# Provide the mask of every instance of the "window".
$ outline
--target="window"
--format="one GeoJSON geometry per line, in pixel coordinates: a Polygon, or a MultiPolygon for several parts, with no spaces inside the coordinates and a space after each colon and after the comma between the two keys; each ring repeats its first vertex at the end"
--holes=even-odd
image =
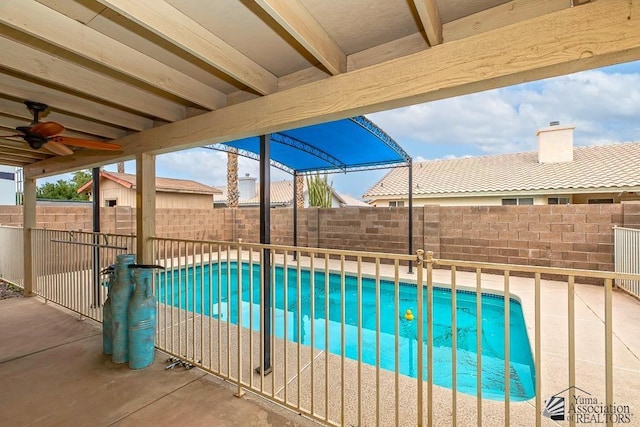
{"type": "Polygon", "coordinates": [[[389,207],[404,207],[404,201],[390,201],[389,203],[389,207]]]}
{"type": "Polygon", "coordinates": [[[551,205],[565,205],[570,203],[569,198],[567,197],[552,197],[548,198],[548,204],[551,205]]]}
{"type": "Polygon", "coordinates": [[[115,199],[106,199],[105,202],[105,207],[115,207],[117,204],[117,200],[115,199]]]}
{"type": "Polygon", "coordinates": [[[508,198],[502,199],[502,205],[533,205],[533,198],[529,197],[519,197],[517,198],[508,198]]]}
{"type": "Polygon", "coordinates": [[[0,172],[0,179],[14,181],[15,177],[15,174],[12,172],[0,172]]]}
{"type": "Polygon", "coordinates": [[[614,203],[613,199],[588,199],[588,204],[610,204],[614,203]]]}

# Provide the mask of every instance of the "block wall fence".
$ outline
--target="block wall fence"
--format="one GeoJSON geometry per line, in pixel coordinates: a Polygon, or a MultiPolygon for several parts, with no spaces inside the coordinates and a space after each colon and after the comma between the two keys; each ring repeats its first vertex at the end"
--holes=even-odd
{"type": "MultiPolygon", "coordinates": [[[[433,251],[436,257],[449,259],[611,271],[614,267],[613,225],[640,228],[640,202],[628,202],[623,204],[459,207],[429,206],[414,208],[413,248],[433,251]]],[[[338,209],[322,209],[312,208],[299,210],[298,231],[298,245],[302,246],[398,253],[407,253],[408,208],[347,207],[338,209]]],[[[156,215],[157,236],[174,238],[234,241],[241,238],[246,242],[259,242],[259,208],[228,209],[158,209],[156,215]]],[[[91,231],[91,207],[37,206],[37,226],[52,229],[91,231]]],[[[125,207],[101,208],[101,228],[104,233],[135,234],[135,209],[125,207]]],[[[291,245],[293,241],[293,224],[292,209],[271,209],[271,243],[291,245]]],[[[22,225],[22,206],[0,206],[0,225],[22,225]]]]}

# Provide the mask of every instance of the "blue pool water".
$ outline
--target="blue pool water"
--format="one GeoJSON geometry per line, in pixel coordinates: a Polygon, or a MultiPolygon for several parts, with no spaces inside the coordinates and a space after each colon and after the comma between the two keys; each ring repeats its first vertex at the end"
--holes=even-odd
{"type": "MultiPolygon", "coordinates": [[[[297,304],[297,270],[289,267],[287,275],[287,307],[284,298],[284,269],[277,266],[273,301],[275,320],[272,329],[276,336],[285,338],[284,317],[288,318],[286,336],[289,341],[310,345],[313,332],[315,349],[326,350],[325,327],[329,328],[328,350],[337,355],[341,355],[341,300],[340,275],[329,273],[329,322],[325,321],[325,272],[315,272],[313,331],[311,323],[311,291],[310,271],[301,270],[301,304],[297,304]],[[302,323],[298,329],[298,311],[302,323]]],[[[238,322],[237,263],[222,263],[220,273],[223,286],[218,290],[218,265],[200,267],[177,270],[168,273],[159,275],[156,288],[159,302],[234,323],[238,322]],[[227,293],[227,274],[231,277],[231,291],[227,293]]],[[[399,318],[399,373],[413,377],[417,377],[417,335],[416,320],[408,321],[403,317],[407,309],[417,312],[416,285],[401,283],[399,289],[399,313],[394,308],[394,283],[382,280],[380,284],[380,367],[391,371],[395,371],[395,321],[399,318]]],[[[482,393],[484,398],[504,400],[504,299],[500,296],[482,293],[482,393]]],[[[520,302],[510,299],[510,396],[512,401],[524,401],[535,396],[535,371],[520,302]]],[[[457,291],[457,390],[463,393],[476,395],[476,292],[457,291]]],[[[452,388],[452,361],[451,290],[433,287],[433,384],[452,388]]],[[[362,278],[362,359],[364,363],[376,365],[376,300],[374,279],[362,278]]],[[[358,356],[357,321],[357,277],[345,276],[345,357],[356,360],[358,356]]],[[[245,263],[242,267],[242,326],[249,327],[249,311],[253,312],[254,329],[259,330],[260,272],[259,265],[255,264],[252,272],[254,283],[252,293],[249,284],[249,265],[245,263]]],[[[426,289],[424,295],[425,312],[423,330],[424,369],[422,378],[427,378],[426,360],[427,354],[426,289]]]]}

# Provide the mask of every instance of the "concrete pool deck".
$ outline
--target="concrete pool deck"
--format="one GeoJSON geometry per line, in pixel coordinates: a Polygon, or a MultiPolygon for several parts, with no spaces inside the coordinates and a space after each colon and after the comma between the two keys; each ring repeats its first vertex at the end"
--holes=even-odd
{"type": "Polygon", "coordinates": [[[102,355],[102,336],[100,325],[90,320],[79,321],[78,316],[52,304],[45,305],[41,299],[35,297],[0,300],[0,400],[2,407],[0,414],[0,426],[136,426],[140,425],[169,426],[183,425],[192,426],[310,426],[314,424],[290,411],[249,394],[241,399],[234,397],[232,386],[198,369],[187,370],[179,369],[165,371],[164,364],[167,356],[158,351],[153,366],[135,372],[126,366],[113,364],[108,356],[102,355]]]}
{"type": "MultiPolygon", "coordinates": [[[[45,305],[37,298],[0,301],[0,383],[12,385],[0,387],[0,398],[11,411],[0,411],[0,425],[54,425],[67,423],[109,425],[138,425],[148,421],[158,425],[181,423],[216,425],[291,425],[311,422],[276,405],[268,405],[260,398],[248,393],[241,400],[233,397],[235,387],[201,371],[163,371],[164,356],[160,351],[152,368],[138,372],[114,365],[101,352],[101,335],[97,324],[90,321],[78,322],[77,315],[45,305]]],[[[276,338],[274,342],[274,375],[265,377],[265,394],[271,394],[273,378],[276,398],[285,399],[292,406],[311,407],[310,390],[314,389],[316,413],[324,414],[327,399],[330,419],[340,421],[340,400],[343,388],[339,372],[342,360],[339,356],[302,346],[299,360],[295,343],[287,346],[287,373],[282,368],[285,353],[283,341],[276,338]],[[302,367],[300,376],[296,375],[298,363],[302,367]]],[[[575,284],[576,350],[576,385],[600,402],[605,399],[604,341],[604,289],[599,286],[575,284]]],[[[621,292],[613,292],[613,367],[615,404],[630,406],[632,425],[640,420],[640,302],[621,292]]],[[[567,283],[543,280],[541,284],[541,376],[543,401],[568,387],[568,356],[567,283]]],[[[393,373],[365,365],[361,367],[361,423],[358,419],[357,386],[358,364],[345,358],[345,406],[344,425],[371,425],[375,423],[375,401],[379,400],[380,425],[389,425],[395,421],[395,379],[393,373]]],[[[535,314],[533,279],[510,277],[510,291],[521,301],[531,344],[535,336],[534,322],[535,314]]],[[[416,425],[416,379],[398,376],[400,425],[416,425]]],[[[435,425],[451,425],[451,390],[433,386],[433,416],[435,425]]],[[[526,402],[510,402],[511,425],[535,425],[534,399],[526,402]]],[[[458,425],[476,425],[476,397],[457,393],[458,425]]],[[[504,424],[504,402],[483,400],[483,425],[504,424]]],[[[501,292],[503,276],[482,274],[482,288],[501,292]]],[[[458,272],[457,287],[475,287],[475,273],[458,272]]],[[[226,338],[226,329],[210,331],[196,328],[182,337],[187,342],[199,335],[220,334],[226,338]]],[[[243,381],[261,381],[243,357],[243,381]]],[[[242,345],[247,356],[249,334],[254,336],[254,361],[258,334],[243,329],[242,345]]],[[[434,270],[434,283],[449,283],[450,271],[434,270]]],[[[189,315],[174,325],[200,324],[200,316],[189,315]]],[[[237,328],[233,325],[229,328],[232,349],[237,348],[237,328]]],[[[393,266],[380,265],[381,276],[393,277],[393,266]]],[[[408,275],[405,267],[400,267],[400,277],[407,281],[416,280],[416,274],[408,275]]],[[[375,274],[374,265],[364,264],[363,274],[375,274]]],[[[542,425],[566,425],[551,420],[543,416],[542,425]]],[[[237,376],[237,360],[232,357],[231,376],[237,376]]],[[[355,263],[346,261],[345,268],[355,272],[355,263]]],[[[330,268],[336,269],[337,264],[331,259],[330,268]]],[[[427,388],[425,383],[424,388],[426,410],[427,388]]],[[[226,354],[222,354],[224,371],[226,354]]]]}

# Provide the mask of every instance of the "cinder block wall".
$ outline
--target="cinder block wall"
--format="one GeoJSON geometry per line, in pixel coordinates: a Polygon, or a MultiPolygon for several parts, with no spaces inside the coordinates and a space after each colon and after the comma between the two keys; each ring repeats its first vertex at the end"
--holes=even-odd
{"type": "MultiPolygon", "coordinates": [[[[377,252],[407,253],[408,247],[408,209],[398,208],[372,208],[348,207],[340,209],[308,209],[309,217],[307,231],[310,246],[348,250],[357,250],[377,252]]],[[[422,248],[422,209],[414,209],[414,224],[413,228],[414,240],[414,249],[422,248]]]]}
{"type": "Polygon", "coordinates": [[[640,203],[636,202],[627,202],[622,204],[623,208],[623,222],[625,227],[631,228],[635,228],[640,229],[640,203]]]}
{"type": "MultiPolygon", "coordinates": [[[[629,202],[621,204],[552,206],[418,207],[413,209],[413,250],[420,248],[433,251],[436,257],[454,259],[558,267],[604,270],[613,270],[613,225],[640,228],[640,203],[629,202]]],[[[298,244],[302,246],[398,253],[407,253],[408,208],[396,208],[348,207],[339,209],[301,209],[298,213],[298,244]]],[[[243,209],[158,209],[156,218],[157,236],[191,239],[237,240],[241,238],[246,242],[259,242],[259,208],[243,209]]],[[[91,208],[85,207],[37,206],[37,226],[52,229],[91,231],[91,208]]],[[[125,207],[101,208],[102,232],[122,234],[135,234],[135,209],[125,207]]],[[[271,209],[271,239],[273,243],[291,245],[293,241],[293,209],[271,209]]],[[[22,208],[19,206],[0,206],[0,225],[22,225],[22,208]]]]}
{"type": "Polygon", "coordinates": [[[599,205],[540,206],[454,207],[441,208],[440,227],[440,254],[442,258],[567,268],[603,270],[613,270],[613,225],[625,225],[624,211],[627,206],[619,204],[603,204],[599,205]]]}

